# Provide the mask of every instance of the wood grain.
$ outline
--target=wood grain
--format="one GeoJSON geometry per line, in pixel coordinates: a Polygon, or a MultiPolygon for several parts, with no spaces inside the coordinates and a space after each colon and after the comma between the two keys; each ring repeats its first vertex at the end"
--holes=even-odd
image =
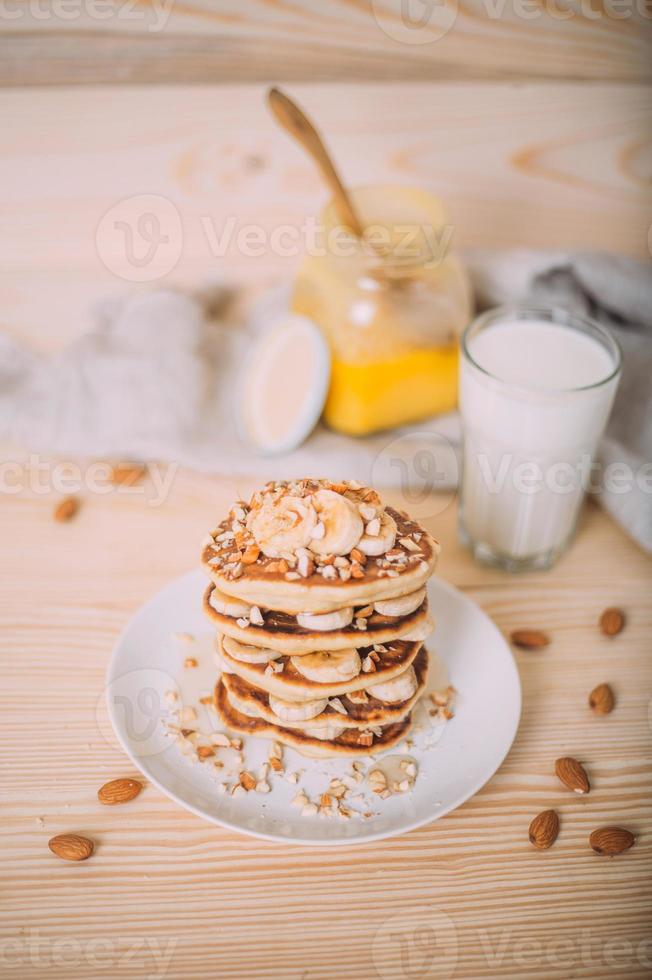
{"type": "Polygon", "coordinates": [[[149,507],[144,496],[116,492],[102,497],[86,495],[76,520],[63,526],[52,521],[53,496],[26,493],[0,499],[3,561],[0,565],[0,684],[3,817],[0,828],[3,893],[0,948],[5,976],[26,978],[157,977],[185,980],[210,976],[310,980],[370,977],[610,977],[643,977],[649,971],[652,898],[652,756],[650,752],[652,564],[595,506],[587,508],[574,546],[553,571],[514,577],[475,565],[456,541],[456,508],[433,499],[433,517],[426,522],[442,541],[441,575],[477,600],[506,634],[516,627],[546,628],[553,642],[543,653],[515,652],[524,688],[524,713],[515,745],[496,776],[468,803],[440,821],[393,841],[340,850],[281,847],[222,831],[179,809],[150,785],[130,805],[109,811],[96,801],[97,788],[109,779],[136,774],[104,728],[102,710],[105,667],[117,635],[137,606],[169,579],[197,563],[197,541],[228,502],[254,485],[182,472],[163,506],[149,507]],[[601,859],[588,847],[588,835],[596,826],[621,823],[637,833],[638,844],[621,858],[601,859]],[[48,837],[67,830],[85,834],[97,842],[96,854],[81,866],[59,863],[47,850],[48,837]],[[564,790],[554,775],[553,760],[563,753],[579,756],[591,774],[592,793],[581,800],[564,790]],[[527,841],[530,819],[547,806],[561,813],[561,836],[549,852],[537,852],[527,841]],[[587,706],[587,694],[600,680],[612,683],[618,703],[612,715],[598,719],[587,706]],[[629,619],[624,633],[610,640],[599,633],[598,617],[606,605],[621,605],[629,619]],[[434,908],[440,939],[453,939],[457,960],[427,951],[434,908]]]}
{"type": "Polygon", "coordinates": [[[154,82],[343,81],[506,78],[513,79],[576,79],[642,81],[650,78],[650,22],[642,1],[625,5],[583,1],[571,4],[517,0],[451,0],[437,5],[414,0],[303,0],[250,0],[237,4],[230,0],[121,0],[107,6],[98,0],[70,0],[60,4],[6,4],[0,24],[0,85],[154,82]]]}

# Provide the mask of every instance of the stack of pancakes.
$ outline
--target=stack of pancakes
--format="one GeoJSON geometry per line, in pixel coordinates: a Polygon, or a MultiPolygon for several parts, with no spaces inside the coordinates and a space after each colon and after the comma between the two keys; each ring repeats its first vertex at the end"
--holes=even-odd
{"type": "Polygon", "coordinates": [[[381,752],[401,740],[409,729],[412,709],[425,688],[429,658],[422,642],[433,626],[428,614],[425,583],[436,565],[439,547],[429,534],[403,513],[385,507],[375,491],[351,482],[335,483],[322,479],[269,483],[247,503],[237,503],[204,544],[201,563],[212,580],[204,596],[204,610],[218,630],[218,653],[222,674],[215,691],[215,706],[225,726],[238,733],[268,736],[309,756],[363,755],[381,752]]]}

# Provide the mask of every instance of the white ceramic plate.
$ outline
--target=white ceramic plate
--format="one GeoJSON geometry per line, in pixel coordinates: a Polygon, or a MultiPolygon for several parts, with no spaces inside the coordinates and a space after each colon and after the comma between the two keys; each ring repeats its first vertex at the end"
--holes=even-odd
{"type": "MultiPolygon", "coordinates": [[[[429,584],[429,603],[438,625],[428,643],[432,661],[429,690],[439,689],[450,681],[457,690],[453,720],[434,724],[424,706],[418,707],[413,746],[390,749],[391,756],[406,750],[418,763],[419,773],[412,791],[381,800],[363,784],[364,800],[351,803],[351,807],[373,816],[348,820],[304,815],[291,802],[300,787],[315,801],[327,789],[330,778],[350,773],[350,760],[308,760],[288,747],[283,750],[285,771],[302,773],[298,787],[280,775],[270,774],[272,791],[265,795],[255,792],[232,796],[220,793],[217,784],[227,778],[209,762],[194,762],[184,756],[164,728],[170,711],[164,692],[177,688],[183,704],[197,704],[200,697],[211,693],[218,674],[213,657],[213,635],[200,610],[205,579],[201,572],[192,572],[168,584],[134,616],[118,641],[109,666],[107,696],[110,719],[122,746],[147,779],[184,807],[216,824],[269,840],[316,845],[349,844],[381,839],[406,832],[440,818],[472,797],[497,770],[509,750],[518,728],[521,704],[519,676],[510,649],[494,624],[470,599],[436,577],[429,584]],[[185,657],[196,657],[198,668],[184,668],[185,657]],[[197,638],[191,643],[179,636],[182,632],[197,638]]],[[[270,740],[250,737],[245,740],[245,767],[255,773],[268,758],[270,740]]],[[[222,730],[212,709],[199,704],[199,726],[205,731],[222,730]]],[[[227,764],[231,750],[222,750],[227,764]]]]}

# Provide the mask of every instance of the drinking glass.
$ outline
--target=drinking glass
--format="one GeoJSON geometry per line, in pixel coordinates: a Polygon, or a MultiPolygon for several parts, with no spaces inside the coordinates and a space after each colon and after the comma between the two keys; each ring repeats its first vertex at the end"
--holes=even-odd
{"type": "Polygon", "coordinates": [[[621,350],[609,331],[590,319],[561,310],[506,307],[483,313],[466,328],[461,340],[460,377],[460,405],[463,427],[463,445],[460,506],[460,537],[477,559],[513,571],[547,567],[553,564],[572,539],[585,489],[590,485],[596,448],[608,419],[621,372],[621,350]]]}

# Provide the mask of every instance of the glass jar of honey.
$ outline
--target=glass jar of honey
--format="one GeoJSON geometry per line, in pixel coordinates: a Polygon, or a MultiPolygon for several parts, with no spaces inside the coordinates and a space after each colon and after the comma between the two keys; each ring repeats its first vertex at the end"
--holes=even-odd
{"type": "Polygon", "coordinates": [[[439,199],[422,190],[391,186],[360,187],[351,194],[366,234],[361,240],[342,224],[332,202],[325,207],[317,227],[317,233],[300,270],[293,294],[293,310],[311,318],[322,330],[331,348],[332,375],[323,418],[332,429],[356,436],[416,421],[453,409],[457,401],[458,338],[471,316],[471,294],[464,267],[449,251],[452,230],[439,199]]]}

